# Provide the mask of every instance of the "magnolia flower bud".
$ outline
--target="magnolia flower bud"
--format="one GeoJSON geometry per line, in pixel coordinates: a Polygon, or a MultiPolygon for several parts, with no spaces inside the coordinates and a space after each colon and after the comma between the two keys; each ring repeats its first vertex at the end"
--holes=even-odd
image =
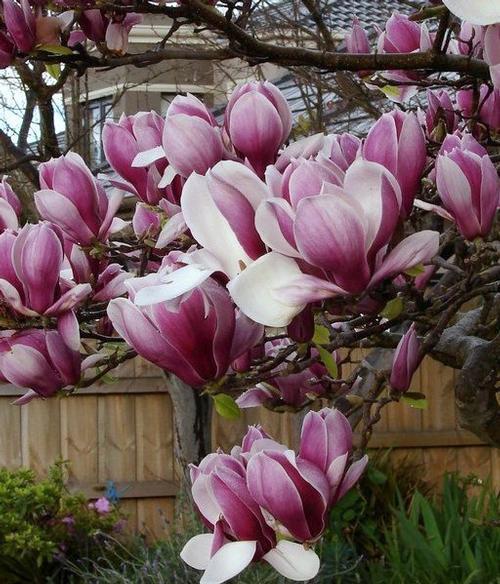
{"type": "Polygon", "coordinates": [[[420,349],[420,344],[413,324],[408,331],[402,337],[395,351],[393,361],[392,370],[390,378],[390,384],[393,389],[400,392],[405,392],[409,389],[413,375],[421,362],[420,349]]]}

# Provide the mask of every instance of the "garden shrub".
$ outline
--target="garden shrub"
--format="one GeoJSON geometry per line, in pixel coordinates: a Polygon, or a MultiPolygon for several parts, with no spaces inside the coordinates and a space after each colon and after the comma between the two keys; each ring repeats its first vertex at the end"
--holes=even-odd
{"type": "Polygon", "coordinates": [[[83,556],[92,557],[98,548],[104,534],[111,534],[121,527],[123,519],[118,509],[103,497],[94,503],[89,503],[83,494],[70,494],[64,484],[64,463],[58,463],[50,468],[46,479],[37,480],[34,471],[26,469],[14,470],[0,469],[0,581],[4,584],[32,584],[67,581],[63,564],[69,559],[83,556]]]}

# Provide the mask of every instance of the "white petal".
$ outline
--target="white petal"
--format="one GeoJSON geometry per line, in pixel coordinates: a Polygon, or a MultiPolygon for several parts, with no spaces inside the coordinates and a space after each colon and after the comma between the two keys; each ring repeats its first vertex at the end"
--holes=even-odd
{"type": "Polygon", "coordinates": [[[155,245],[156,249],[161,249],[179,237],[183,233],[186,231],[187,227],[182,212],[176,214],[170,218],[162,229],[155,245]]]}
{"type": "Polygon", "coordinates": [[[185,545],[180,553],[181,559],[192,568],[200,570],[205,570],[209,564],[214,534],[200,534],[191,538],[185,545]]]}
{"type": "Polygon", "coordinates": [[[484,25],[500,23],[500,2],[497,0],[443,0],[443,2],[451,12],[460,18],[473,24],[484,25]]]}
{"type": "Polygon", "coordinates": [[[185,183],[181,199],[181,205],[185,220],[195,240],[202,246],[210,251],[220,262],[224,268],[224,272],[231,278],[235,276],[241,271],[240,262],[248,265],[252,260],[243,249],[230,225],[215,203],[208,188],[206,177],[193,173],[185,183]]]}
{"type": "Polygon", "coordinates": [[[170,185],[173,180],[177,174],[177,172],[172,166],[168,166],[165,171],[158,185],[159,188],[164,188],[170,185]]]}
{"type": "Polygon", "coordinates": [[[220,584],[234,577],[250,564],[255,554],[257,541],[238,541],[226,544],[218,550],[216,554],[211,558],[205,572],[200,581],[200,584],[220,584]]]}
{"type": "Polygon", "coordinates": [[[199,265],[192,264],[181,268],[161,278],[166,283],[159,285],[145,287],[138,291],[133,302],[138,306],[145,306],[155,304],[178,297],[199,285],[209,277],[213,272],[213,270],[199,265]]]}
{"type": "Polygon", "coordinates": [[[303,545],[285,540],[281,540],[275,547],[262,557],[267,561],[272,567],[282,575],[287,578],[294,581],[306,581],[315,577],[319,571],[320,561],[316,553],[310,549],[306,550],[303,545]]]}
{"type": "Polygon", "coordinates": [[[263,256],[251,264],[239,275],[228,283],[227,287],[234,301],[244,314],[256,322],[267,326],[280,327],[287,326],[296,315],[303,310],[306,304],[287,304],[279,300],[274,290],[285,287],[299,276],[301,272],[296,262],[292,259],[275,252],[271,252],[263,256]]]}
{"type": "Polygon", "coordinates": [[[436,214],[449,221],[455,222],[453,217],[443,207],[433,204],[424,201],[419,199],[414,199],[414,206],[421,209],[426,211],[430,211],[436,214]]]}
{"type": "Polygon", "coordinates": [[[118,217],[114,217],[111,223],[110,230],[111,233],[116,233],[124,229],[130,225],[131,223],[130,221],[126,221],[118,217]]]}
{"type": "Polygon", "coordinates": [[[148,166],[156,161],[166,157],[162,146],[157,146],[157,147],[141,152],[137,154],[132,162],[132,167],[144,167],[148,166]]]}

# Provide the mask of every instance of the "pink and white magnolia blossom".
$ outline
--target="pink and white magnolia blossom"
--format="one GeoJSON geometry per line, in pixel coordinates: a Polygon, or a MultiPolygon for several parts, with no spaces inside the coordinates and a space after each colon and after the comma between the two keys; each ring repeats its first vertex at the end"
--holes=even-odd
{"type": "Polygon", "coordinates": [[[329,510],[359,479],[367,463],[367,456],[353,463],[348,460],[352,449],[352,432],[346,418],[336,410],[325,409],[320,412],[309,412],[304,419],[299,455],[274,441],[260,427],[250,427],[240,446],[234,447],[230,454],[217,453],[208,455],[199,465],[191,467],[192,491],[193,499],[206,525],[213,533],[194,536],[185,546],[181,553],[182,559],[191,566],[205,571],[199,583],[222,583],[237,575],[252,562],[266,561],[283,576],[294,581],[306,581],[316,576],[320,566],[319,559],[311,547],[325,531],[329,510]]]}
{"type": "Polygon", "coordinates": [[[57,331],[51,330],[29,329],[20,332],[8,331],[0,332],[0,379],[29,390],[25,395],[17,400],[17,404],[24,404],[36,397],[51,397],[64,387],[74,385],[79,381],[81,374],[81,362],[79,353],[68,346],[61,335],[57,331]]]}
{"type": "MultiPolygon", "coordinates": [[[[424,52],[432,49],[432,38],[425,23],[420,23],[410,20],[407,15],[394,12],[385,25],[385,30],[380,32],[377,47],[379,53],[411,53],[424,52]]],[[[421,74],[411,71],[400,70],[398,71],[385,71],[383,77],[389,81],[395,81],[394,85],[382,89],[387,98],[398,103],[406,102],[415,95],[417,90],[416,86],[407,83],[421,78],[421,74]],[[403,82],[400,86],[397,82],[403,82]]]]}
{"type": "Polygon", "coordinates": [[[275,162],[279,148],[285,143],[289,136],[292,126],[292,118],[289,106],[282,93],[271,83],[265,82],[251,82],[240,85],[233,91],[226,107],[224,127],[237,153],[248,162],[258,175],[262,177],[267,166],[275,162]]]}
{"type": "Polygon", "coordinates": [[[134,26],[141,23],[143,19],[142,15],[135,13],[109,15],[99,9],[91,9],[89,10],[84,10],[77,15],[78,22],[86,37],[96,43],[105,43],[107,50],[117,54],[123,54],[127,51],[128,45],[128,37],[131,30],[134,26]]]}
{"type": "Polygon", "coordinates": [[[395,276],[422,262],[427,262],[437,253],[439,234],[433,231],[420,231],[399,242],[389,253],[388,247],[399,221],[402,203],[400,188],[394,177],[379,164],[357,159],[346,171],[343,188],[326,184],[318,194],[300,199],[295,208],[282,198],[273,197],[263,202],[256,213],[256,227],[263,241],[274,251],[263,256],[249,266],[228,284],[233,300],[252,319],[270,326],[285,326],[310,302],[341,294],[359,294],[378,284],[383,279],[395,276]]]}
{"type": "Polygon", "coordinates": [[[491,79],[496,90],[500,90],[500,22],[498,23],[487,27],[484,37],[484,57],[486,61],[490,66],[490,73],[491,79]]]}
{"type": "Polygon", "coordinates": [[[103,187],[99,181],[95,179],[91,172],[79,155],[75,153],[68,154],[41,164],[39,168],[40,184],[42,189],[35,193],[35,201],[38,211],[42,217],[60,227],[68,239],[81,245],[88,246],[98,241],[107,241],[114,217],[122,201],[123,193],[117,191],[108,199],[103,187]]]}
{"type": "Polygon", "coordinates": [[[484,40],[484,35],[487,28],[480,25],[474,25],[469,22],[462,22],[462,23],[458,37],[458,45],[457,45],[459,53],[469,55],[478,58],[483,58],[484,40]]]}
{"type": "Polygon", "coordinates": [[[362,151],[364,159],[382,164],[397,179],[401,189],[402,199],[401,214],[404,219],[410,214],[416,194],[420,189],[420,182],[426,160],[425,136],[414,113],[406,114],[398,110],[394,110],[390,113],[385,114],[372,126],[363,145],[362,151]]]}
{"type": "Polygon", "coordinates": [[[478,237],[486,237],[491,230],[498,205],[500,201],[500,182],[494,165],[490,158],[487,154],[481,155],[469,149],[456,147],[451,150],[438,155],[436,162],[436,184],[439,195],[447,212],[451,215],[462,235],[468,240],[472,240],[478,237]]]}
{"type": "Polygon", "coordinates": [[[119,176],[107,177],[114,186],[136,196],[143,202],[150,205],[158,205],[164,198],[174,205],[178,205],[184,179],[177,175],[169,185],[162,188],[158,187],[168,165],[162,145],[162,138],[165,120],[155,112],[140,112],[132,116],[122,115],[118,122],[107,121],[103,129],[102,140],[106,159],[119,176]]]}
{"type": "Polygon", "coordinates": [[[500,23],[500,3],[490,0],[474,0],[474,3],[467,0],[442,0],[446,7],[454,14],[460,18],[472,24],[481,25],[500,23]]]}
{"type": "Polygon", "coordinates": [[[363,27],[362,27],[358,18],[354,18],[353,21],[352,28],[345,36],[345,41],[347,49],[347,52],[352,53],[366,54],[371,52],[371,49],[367,33],[363,27]]]}
{"type": "Polygon", "coordinates": [[[266,186],[252,171],[242,164],[234,161],[221,161],[204,175],[194,174],[186,181],[181,200],[181,206],[184,218],[191,233],[197,242],[214,256],[219,263],[223,272],[230,278],[241,272],[242,268],[265,253],[265,248],[255,227],[255,214],[259,206],[270,194],[266,186]]]}
{"type": "Polygon", "coordinates": [[[59,229],[48,223],[41,222],[35,225],[26,224],[17,235],[7,231],[0,235],[0,294],[7,305],[16,314],[31,317],[41,315],[49,317],[57,317],[59,330],[68,345],[75,350],[79,347],[79,328],[73,309],[91,293],[91,284],[80,284],[76,285],[60,276],[64,260],[63,236],[59,229]]]}
{"type": "MultiPolygon", "coordinates": [[[[263,404],[270,405],[276,408],[282,406],[302,407],[310,400],[325,393],[327,386],[321,379],[329,373],[322,362],[316,362],[302,372],[279,375],[285,372],[289,363],[296,356],[292,353],[286,360],[273,370],[277,375],[263,383],[259,383],[253,388],[248,389],[237,398],[236,402],[240,408],[246,408],[255,407],[263,404]]],[[[279,351],[291,343],[287,340],[267,342],[265,348],[265,354],[269,357],[275,357],[279,351]]],[[[319,352],[313,348],[310,356],[315,357],[319,352]]],[[[337,358],[336,352],[332,354],[333,358],[337,358]]]]}
{"type": "MultiPolygon", "coordinates": [[[[170,184],[177,174],[186,179],[194,172],[204,174],[213,166],[224,157],[224,147],[220,131],[213,116],[202,102],[189,93],[187,97],[177,96],[168,107],[162,138],[163,155],[167,158],[169,164],[160,183],[162,187],[170,184]]],[[[153,155],[159,156],[162,154],[158,151],[153,151],[153,155]]]]}
{"type": "Polygon", "coordinates": [[[456,98],[458,107],[462,114],[466,119],[473,118],[484,124],[487,128],[473,128],[474,134],[479,137],[487,132],[491,133],[500,132],[500,88],[491,89],[488,85],[484,84],[480,86],[478,100],[476,101],[473,90],[462,90],[457,92],[456,98]]]}
{"type": "Polygon", "coordinates": [[[154,237],[159,234],[161,227],[161,216],[158,211],[143,203],[137,203],[135,209],[132,221],[132,227],[137,238],[154,237]]]}
{"type": "MultiPolygon", "coordinates": [[[[444,138],[443,134],[451,134],[457,130],[458,126],[459,120],[455,107],[449,94],[446,90],[434,91],[429,90],[427,93],[427,105],[424,118],[426,130],[429,137],[435,141],[440,141],[444,138]]],[[[424,145],[424,154],[425,152],[425,143],[424,145]]]]}
{"type": "Polygon", "coordinates": [[[19,226],[18,222],[18,218],[22,210],[20,201],[10,185],[7,181],[7,177],[4,176],[0,184],[0,233],[6,229],[17,230],[19,226]]]}
{"type": "Polygon", "coordinates": [[[174,300],[159,302],[140,308],[133,303],[137,293],[144,287],[148,287],[150,295],[154,296],[155,283],[161,291],[163,278],[168,278],[169,271],[129,280],[125,283],[129,292],[129,299],[119,298],[111,301],[108,306],[107,313],[116,331],[144,358],[176,375],[191,386],[199,387],[212,380],[222,377],[227,371],[232,361],[257,344],[263,335],[263,328],[242,315],[237,319],[233,304],[225,288],[210,278],[174,300]]]}
{"type": "Polygon", "coordinates": [[[393,361],[390,379],[390,384],[393,389],[400,392],[404,392],[408,390],[410,386],[412,378],[422,359],[420,352],[420,346],[414,325],[412,325],[406,333],[402,337],[394,353],[393,361]]]}
{"type": "Polygon", "coordinates": [[[14,0],[3,0],[2,4],[3,10],[3,19],[8,32],[18,50],[23,53],[28,53],[36,46],[36,29],[35,14],[30,5],[28,0],[21,0],[20,4],[14,0]]]}

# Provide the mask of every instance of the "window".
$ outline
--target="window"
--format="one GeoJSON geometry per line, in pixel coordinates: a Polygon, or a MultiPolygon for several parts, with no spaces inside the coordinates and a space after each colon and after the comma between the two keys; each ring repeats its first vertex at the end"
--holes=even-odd
{"type": "Polygon", "coordinates": [[[110,95],[106,97],[90,101],[87,107],[88,138],[89,150],[89,161],[92,168],[98,167],[105,162],[104,152],[102,142],[102,133],[106,120],[113,119],[113,99],[110,95]]]}

